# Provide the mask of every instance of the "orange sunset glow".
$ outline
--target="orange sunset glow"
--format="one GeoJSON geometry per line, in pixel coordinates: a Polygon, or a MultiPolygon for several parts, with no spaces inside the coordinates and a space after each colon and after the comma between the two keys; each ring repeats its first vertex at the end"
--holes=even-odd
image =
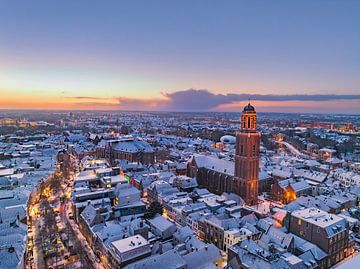
{"type": "Polygon", "coordinates": [[[9,2],[0,6],[0,109],[139,110],[168,111],[239,111],[239,102],[249,99],[256,101],[260,111],[269,112],[334,113],[360,113],[359,43],[357,39],[360,27],[356,9],[333,2],[326,8],[313,3],[312,7],[305,5],[292,9],[292,20],[283,17],[288,13],[287,5],[274,6],[269,3],[262,3],[263,9],[251,3],[236,3],[225,5],[214,3],[207,5],[195,4],[191,2],[171,4],[157,1],[152,6],[112,2],[109,6],[98,3],[90,5],[81,1],[69,5],[62,3],[55,5],[45,2],[41,4],[9,2]],[[316,10],[324,12],[324,17],[320,18],[316,10]]]}

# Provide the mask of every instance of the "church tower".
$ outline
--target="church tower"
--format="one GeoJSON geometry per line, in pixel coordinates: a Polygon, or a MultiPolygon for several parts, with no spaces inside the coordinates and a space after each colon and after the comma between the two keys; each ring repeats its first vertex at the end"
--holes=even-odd
{"type": "Polygon", "coordinates": [[[235,164],[234,187],[233,191],[238,194],[244,199],[246,204],[251,205],[257,204],[258,194],[259,164],[260,132],[257,131],[256,120],[257,117],[255,109],[250,103],[244,107],[241,117],[241,128],[236,134],[236,143],[235,164]]]}

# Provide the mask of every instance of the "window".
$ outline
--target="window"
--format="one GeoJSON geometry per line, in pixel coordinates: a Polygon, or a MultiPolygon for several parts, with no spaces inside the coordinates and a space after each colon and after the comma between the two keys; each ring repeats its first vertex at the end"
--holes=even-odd
{"type": "Polygon", "coordinates": [[[302,223],[301,219],[298,219],[298,225],[301,225],[302,223]]]}
{"type": "Polygon", "coordinates": [[[255,144],[254,146],[253,144],[253,150],[252,148],[253,152],[253,156],[255,156],[256,148],[255,144]]]}
{"type": "Polygon", "coordinates": [[[244,146],[242,144],[240,147],[240,154],[243,154],[244,150],[244,146]]]}

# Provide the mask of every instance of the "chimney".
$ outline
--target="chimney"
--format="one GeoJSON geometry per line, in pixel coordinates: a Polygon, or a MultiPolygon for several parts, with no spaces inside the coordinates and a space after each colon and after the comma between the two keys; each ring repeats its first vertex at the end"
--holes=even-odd
{"type": "Polygon", "coordinates": [[[15,250],[15,248],[11,245],[8,250],[9,253],[13,253],[15,250]]]}

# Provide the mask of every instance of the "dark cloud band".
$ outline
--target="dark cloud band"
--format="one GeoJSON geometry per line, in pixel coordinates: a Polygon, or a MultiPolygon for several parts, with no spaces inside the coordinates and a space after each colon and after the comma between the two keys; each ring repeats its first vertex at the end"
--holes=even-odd
{"type": "Polygon", "coordinates": [[[215,108],[220,105],[228,104],[241,101],[245,101],[249,99],[261,101],[319,101],[342,100],[353,100],[355,99],[360,101],[360,95],[341,95],[327,94],[319,95],[321,94],[311,95],[276,95],[268,94],[264,95],[260,94],[238,94],[234,93],[224,94],[214,94],[207,90],[188,89],[186,90],[163,94],[168,100],[168,108],[178,109],[207,110],[215,108]]]}

